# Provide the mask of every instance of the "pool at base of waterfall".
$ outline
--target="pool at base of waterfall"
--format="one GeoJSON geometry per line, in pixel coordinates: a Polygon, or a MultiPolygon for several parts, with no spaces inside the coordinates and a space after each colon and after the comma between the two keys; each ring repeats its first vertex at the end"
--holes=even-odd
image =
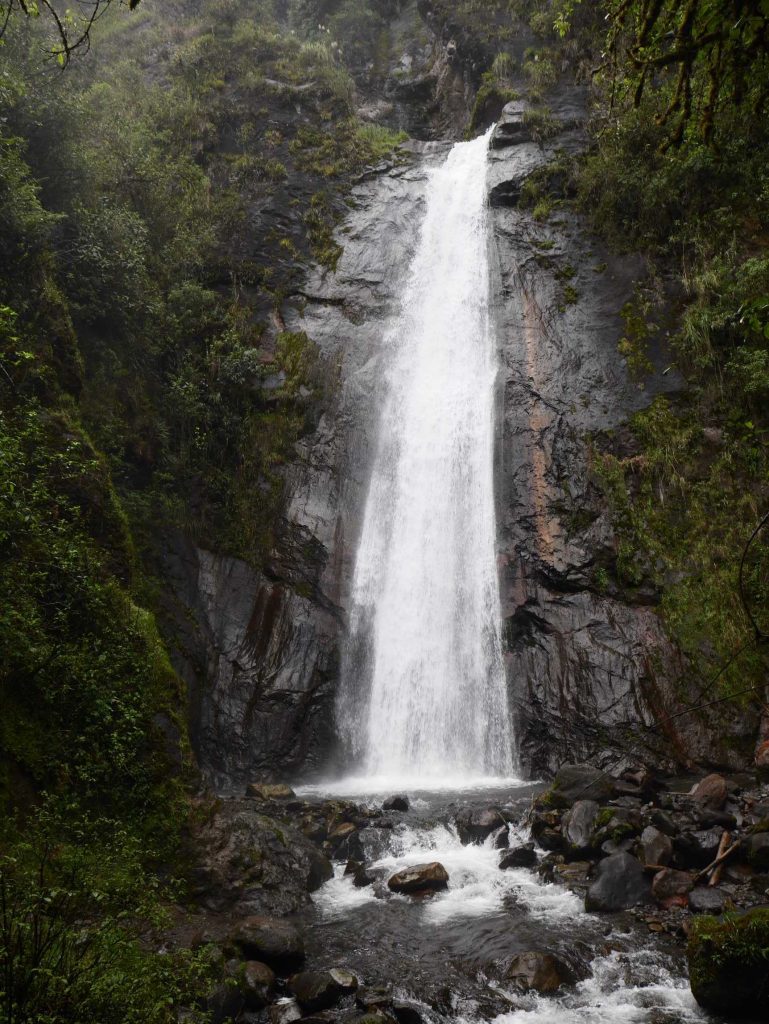
{"type": "MultiPolygon", "coordinates": [[[[392,827],[367,827],[363,847],[367,872],[374,878],[373,884],[359,889],[341,862],[335,865],[335,876],[313,895],[313,910],[306,926],[307,951],[314,968],[347,967],[368,987],[392,986],[394,995],[414,1002],[426,1021],[465,1024],[486,1020],[501,1024],[647,1024],[668,1024],[710,1020],[691,996],[682,946],[667,936],[650,935],[647,925],[630,914],[590,915],[583,910],[583,897],[561,886],[543,882],[534,868],[499,869],[503,849],[522,845],[529,836],[523,822],[533,794],[542,788],[536,784],[486,779],[480,788],[391,787],[387,796],[399,791],[409,797],[409,811],[388,814],[392,827]],[[550,953],[569,968],[570,982],[551,994],[521,991],[506,977],[516,955],[531,951],[550,953]],[[390,892],[386,882],[395,873],[409,867],[439,861],[450,875],[446,890],[410,897],[390,892]],[[508,822],[479,843],[462,843],[456,821],[471,807],[497,807],[508,822]]],[[[346,797],[379,808],[384,791],[376,782],[366,791],[366,779],[354,779],[331,785],[300,788],[301,796],[346,797]]]]}

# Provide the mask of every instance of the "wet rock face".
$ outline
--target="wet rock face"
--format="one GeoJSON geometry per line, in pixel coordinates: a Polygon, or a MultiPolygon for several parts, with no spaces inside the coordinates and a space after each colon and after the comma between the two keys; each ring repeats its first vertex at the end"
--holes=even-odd
{"type": "Polygon", "coordinates": [[[573,976],[567,965],[551,954],[539,952],[525,952],[515,957],[505,974],[505,979],[523,991],[535,991],[545,995],[557,991],[560,987],[573,981],[573,976]]]}
{"type": "Polygon", "coordinates": [[[540,222],[518,204],[522,188],[529,176],[562,149],[571,154],[584,146],[585,99],[577,88],[548,99],[554,117],[562,123],[562,133],[542,146],[528,140],[519,101],[505,109],[490,150],[488,184],[497,267],[493,284],[496,331],[502,358],[499,405],[501,420],[497,455],[498,513],[505,656],[521,761],[533,777],[553,773],[563,761],[594,760],[615,768],[628,748],[640,753],[639,734],[647,745],[647,758],[669,763],[716,759],[736,767],[735,754],[724,745],[714,749],[713,736],[721,733],[692,717],[670,718],[684,705],[672,682],[681,676],[681,665],[654,609],[660,595],[643,581],[631,594],[621,593],[611,580],[617,547],[605,501],[591,473],[590,438],[615,430],[659,393],[680,387],[661,341],[652,341],[650,356],[654,371],[639,389],[617,347],[623,328],[619,314],[647,273],[640,257],[620,257],[605,250],[567,205],[540,222]]]}

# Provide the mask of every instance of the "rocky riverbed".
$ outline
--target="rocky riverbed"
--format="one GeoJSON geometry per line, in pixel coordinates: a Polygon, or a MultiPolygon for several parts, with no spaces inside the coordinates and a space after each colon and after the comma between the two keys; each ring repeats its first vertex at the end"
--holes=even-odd
{"type": "MultiPolygon", "coordinates": [[[[481,790],[366,794],[347,787],[250,786],[243,798],[201,801],[194,843],[193,906],[177,910],[171,941],[176,945],[207,945],[221,972],[221,983],[209,998],[214,1020],[364,1024],[417,1024],[421,1021],[625,1021],[674,1022],[710,1019],[689,990],[686,942],[699,915],[741,912],[765,902],[769,885],[769,789],[750,777],[658,780],[643,770],[616,777],[585,765],[562,768],[551,787],[510,780],[481,790]]],[[[712,987],[699,998],[714,1004],[712,987]]]]}

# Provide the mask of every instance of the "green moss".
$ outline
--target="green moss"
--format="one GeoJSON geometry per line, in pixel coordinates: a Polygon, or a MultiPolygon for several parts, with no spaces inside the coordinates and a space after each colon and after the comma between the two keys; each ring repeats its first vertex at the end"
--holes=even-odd
{"type": "Polygon", "coordinates": [[[700,1004],[716,1012],[738,1015],[763,1016],[769,1008],[769,909],[756,908],[740,916],[727,915],[723,920],[711,917],[696,917],[692,922],[687,951],[692,992],[700,1004]]]}

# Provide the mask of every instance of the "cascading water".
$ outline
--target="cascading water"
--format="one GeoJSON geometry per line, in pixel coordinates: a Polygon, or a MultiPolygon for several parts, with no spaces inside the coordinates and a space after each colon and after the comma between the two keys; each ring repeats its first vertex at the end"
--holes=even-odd
{"type": "Polygon", "coordinates": [[[499,632],[500,612],[496,557],[493,464],[496,355],[489,315],[489,261],[485,186],[488,137],[455,145],[444,164],[430,173],[424,220],[399,311],[384,339],[386,395],[353,581],[350,649],[340,703],[340,728],[367,776],[443,781],[512,774],[514,760],[499,632]]]}

